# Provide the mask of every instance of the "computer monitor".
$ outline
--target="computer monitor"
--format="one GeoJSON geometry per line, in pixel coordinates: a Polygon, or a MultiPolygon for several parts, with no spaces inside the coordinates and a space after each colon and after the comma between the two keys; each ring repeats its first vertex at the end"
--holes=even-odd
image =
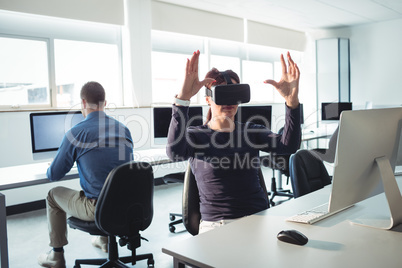
{"type": "Polygon", "coordinates": [[[265,106],[239,106],[237,112],[235,116],[235,121],[242,122],[240,123],[252,122],[256,124],[264,125],[265,126],[269,128],[271,128],[272,113],[272,106],[268,105],[263,105],[265,106]]]}
{"type": "MultiPolygon", "coordinates": [[[[329,211],[334,212],[385,191],[390,209],[392,222],[391,223],[388,214],[386,219],[369,216],[367,220],[358,219],[354,221],[364,225],[388,229],[402,222],[402,199],[401,194],[395,179],[394,173],[401,134],[402,108],[389,108],[385,109],[360,110],[352,111],[346,111],[342,113],[340,121],[333,176],[332,191],[329,204],[329,211]]],[[[385,207],[384,211],[388,211],[385,207]]]]}
{"type": "MultiPolygon", "coordinates": [[[[153,124],[153,145],[166,145],[167,141],[168,131],[172,115],[172,107],[153,107],[153,119],[152,117],[153,124]]],[[[188,111],[189,117],[189,126],[198,126],[203,124],[203,115],[201,106],[190,106],[188,111]]]]}
{"type": "Polygon", "coordinates": [[[30,115],[30,121],[31,139],[33,159],[38,160],[49,159],[54,157],[61,143],[65,133],[74,126],[83,120],[84,118],[80,111],[65,111],[61,112],[54,112],[32,113],[30,115]]]}
{"type": "Polygon", "coordinates": [[[339,120],[341,112],[343,111],[350,110],[352,110],[352,103],[350,102],[334,102],[330,103],[321,103],[321,119],[324,121],[330,121],[339,120]]]}

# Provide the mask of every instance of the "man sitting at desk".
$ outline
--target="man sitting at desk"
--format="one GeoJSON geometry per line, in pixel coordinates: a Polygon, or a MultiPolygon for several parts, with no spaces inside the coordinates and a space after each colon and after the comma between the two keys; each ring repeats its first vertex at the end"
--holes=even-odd
{"type": "MultiPolygon", "coordinates": [[[[106,103],[104,87],[96,82],[88,82],[81,89],[81,97],[82,113],[85,119],[66,133],[56,156],[47,171],[48,180],[57,181],[64,177],[70,170],[76,161],[80,179],[81,191],[74,190],[60,186],[50,190],[46,199],[50,244],[53,248],[49,253],[40,255],[38,261],[42,267],[66,267],[65,263],[63,246],[67,245],[67,229],[66,214],[88,221],[94,221],[95,207],[99,194],[110,171],[117,166],[132,160],[133,156],[133,143],[129,129],[116,120],[106,115],[104,108],[106,103]]],[[[91,243],[96,246],[107,252],[107,237],[98,237],[91,243]]]]}

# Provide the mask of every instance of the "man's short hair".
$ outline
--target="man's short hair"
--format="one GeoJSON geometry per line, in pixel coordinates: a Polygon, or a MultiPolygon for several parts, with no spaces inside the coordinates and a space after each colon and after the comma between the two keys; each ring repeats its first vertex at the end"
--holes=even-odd
{"type": "Polygon", "coordinates": [[[81,99],[85,99],[87,103],[98,105],[103,104],[105,100],[105,91],[103,87],[100,83],[92,81],[90,81],[83,85],[81,91],[80,95],[81,99]]]}

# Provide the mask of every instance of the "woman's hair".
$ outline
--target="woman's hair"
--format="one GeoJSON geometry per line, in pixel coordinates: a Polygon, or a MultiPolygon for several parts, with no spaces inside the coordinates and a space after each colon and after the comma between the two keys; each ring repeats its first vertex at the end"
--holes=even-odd
{"type": "MultiPolygon", "coordinates": [[[[213,68],[206,74],[205,78],[212,78],[216,80],[212,85],[219,85],[225,82],[226,82],[224,77],[222,73],[224,73],[215,68],[213,68]]],[[[230,78],[236,81],[236,83],[240,83],[240,80],[237,74],[231,70],[227,70],[225,71],[230,77],[230,78]]]]}
{"type": "MultiPolygon", "coordinates": [[[[215,82],[211,84],[213,85],[211,86],[219,85],[226,82],[226,81],[222,73],[224,73],[215,68],[213,68],[206,74],[205,78],[211,78],[215,79],[215,82]]],[[[236,81],[236,83],[240,83],[240,81],[239,77],[234,71],[230,70],[227,70],[223,72],[226,72],[229,76],[230,78],[236,81]]],[[[212,116],[211,108],[209,108],[207,115],[205,124],[206,124],[211,120],[212,116]]]]}

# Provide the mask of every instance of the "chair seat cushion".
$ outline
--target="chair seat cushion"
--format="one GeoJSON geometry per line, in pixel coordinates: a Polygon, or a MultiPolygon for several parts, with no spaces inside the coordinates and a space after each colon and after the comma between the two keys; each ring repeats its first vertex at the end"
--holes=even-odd
{"type": "Polygon", "coordinates": [[[67,221],[68,225],[73,229],[77,229],[82,231],[90,233],[92,235],[98,235],[107,236],[107,234],[106,234],[99,229],[96,225],[94,221],[86,221],[73,217],[69,217],[67,221]]]}

